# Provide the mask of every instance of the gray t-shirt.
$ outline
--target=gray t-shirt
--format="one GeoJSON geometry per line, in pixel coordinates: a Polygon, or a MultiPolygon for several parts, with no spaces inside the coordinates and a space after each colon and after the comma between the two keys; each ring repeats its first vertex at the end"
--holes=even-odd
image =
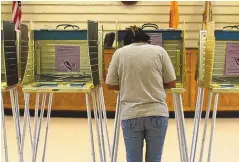
{"type": "Polygon", "coordinates": [[[145,43],[134,43],[127,46],[125,46],[117,50],[112,57],[107,76],[106,83],[110,85],[119,85],[120,89],[121,111],[121,120],[136,118],[140,117],[155,116],[169,116],[168,109],[166,102],[166,95],[164,89],[163,83],[167,83],[172,81],[176,79],[174,68],[168,54],[162,47],[145,43]]]}

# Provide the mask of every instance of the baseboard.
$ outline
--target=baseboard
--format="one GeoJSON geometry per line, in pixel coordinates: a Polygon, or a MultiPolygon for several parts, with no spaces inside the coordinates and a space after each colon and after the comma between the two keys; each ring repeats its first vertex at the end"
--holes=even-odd
{"type": "MultiPolygon", "coordinates": [[[[85,111],[79,111],[61,110],[52,110],[51,115],[51,117],[57,117],[74,118],[87,118],[87,112],[85,111]]],[[[218,111],[217,113],[217,117],[220,118],[239,118],[239,111],[218,111]]],[[[185,118],[194,118],[195,111],[185,111],[184,114],[185,118]]],[[[106,113],[108,118],[114,118],[115,116],[115,112],[113,111],[107,111],[107,113],[106,113]]],[[[12,115],[12,110],[8,108],[4,108],[5,115],[12,115]]],[[[170,111],[169,114],[170,114],[170,118],[174,118],[175,116],[174,112],[172,111],[170,111]]],[[[34,116],[34,110],[31,109],[30,111],[30,115],[33,116],[34,116]]],[[[20,110],[20,115],[23,116],[24,112],[23,110],[20,110]]],[[[205,117],[206,111],[202,112],[202,117],[205,117]]],[[[91,113],[92,117],[94,117],[94,113],[92,111],[91,113]]],[[[46,117],[47,114],[45,110],[44,116],[46,117]]],[[[212,116],[212,112],[210,112],[210,119],[212,116]]]]}

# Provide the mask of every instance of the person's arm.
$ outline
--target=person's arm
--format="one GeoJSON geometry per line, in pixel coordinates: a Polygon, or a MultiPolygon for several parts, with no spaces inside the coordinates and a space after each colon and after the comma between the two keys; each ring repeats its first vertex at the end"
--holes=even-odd
{"type": "Polygon", "coordinates": [[[120,91],[118,90],[120,90],[119,85],[111,85],[107,84],[107,88],[110,90],[120,91]]]}
{"type": "Polygon", "coordinates": [[[176,88],[176,81],[174,79],[174,81],[166,83],[164,83],[164,88],[167,89],[176,88]]]}
{"type": "Polygon", "coordinates": [[[109,90],[113,90],[118,91],[120,90],[119,85],[118,67],[119,65],[118,55],[116,51],[113,55],[109,66],[108,73],[106,77],[106,81],[107,87],[109,90]]]}
{"type": "Polygon", "coordinates": [[[170,58],[167,52],[163,49],[162,52],[163,52],[162,59],[162,72],[164,84],[164,88],[167,89],[175,88],[176,86],[176,76],[174,68],[170,58]]]}

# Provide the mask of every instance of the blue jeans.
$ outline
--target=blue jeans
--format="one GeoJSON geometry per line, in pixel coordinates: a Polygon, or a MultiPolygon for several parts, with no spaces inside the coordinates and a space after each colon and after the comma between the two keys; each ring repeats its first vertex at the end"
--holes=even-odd
{"type": "Polygon", "coordinates": [[[127,162],[142,162],[143,160],[143,152],[144,138],[146,141],[146,151],[145,162],[161,162],[161,157],[163,149],[164,143],[165,138],[168,125],[168,119],[167,117],[159,116],[152,116],[148,117],[145,117],[132,119],[124,120],[121,121],[121,125],[123,130],[123,134],[126,148],[127,162]]]}

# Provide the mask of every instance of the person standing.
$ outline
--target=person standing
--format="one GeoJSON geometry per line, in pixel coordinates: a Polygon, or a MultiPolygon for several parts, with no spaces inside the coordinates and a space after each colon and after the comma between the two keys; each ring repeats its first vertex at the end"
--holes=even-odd
{"type": "Polygon", "coordinates": [[[144,139],[146,142],[146,149],[145,162],[161,162],[161,158],[168,125],[168,119],[169,115],[168,111],[168,107],[166,103],[166,94],[164,89],[175,88],[176,86],[176,77],[173,65],[168,54],[163,47],[149,44],[150,38],[147,34],[144,33],[142,29],[139,28],[132,30],[133,34],[132,43],[117,50],[113,55],[109,67],[108,73],[106,79],[107,89],[120,91],[120,106],[121,112],[120,116],[126,150],[127,162],[143,162],[143,151],[144,139]]]}

